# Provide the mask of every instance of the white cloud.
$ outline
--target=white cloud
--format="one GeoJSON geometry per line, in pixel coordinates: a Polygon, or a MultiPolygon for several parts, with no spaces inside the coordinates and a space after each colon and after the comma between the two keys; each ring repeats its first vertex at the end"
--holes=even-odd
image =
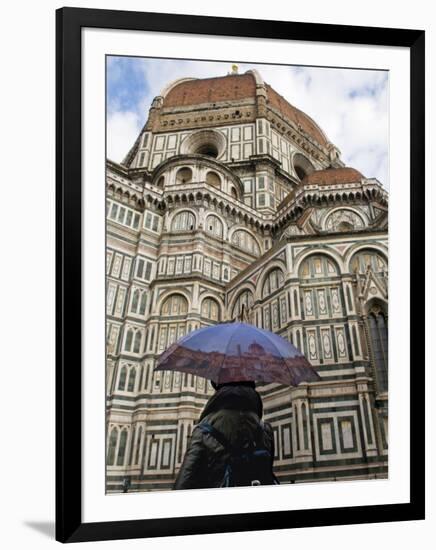
{"type": "Polygon", "coordinates": [[[132,146],[136,139],[142,127],[140,118],[136,112],[127,111],[129,112],[114,111],[112,114],[108,115],[107,122],[107,155],[109,159],[119,162],[121,162],[132,146]]]}

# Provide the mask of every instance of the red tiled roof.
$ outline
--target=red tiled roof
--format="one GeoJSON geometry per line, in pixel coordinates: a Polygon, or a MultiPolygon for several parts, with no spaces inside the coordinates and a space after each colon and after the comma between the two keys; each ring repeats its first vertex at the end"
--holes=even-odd
{"type": "Polygon", "coordinates": [[[251,74],[243,74],[241,75],[229,75],[222,77],[189,80],[176,85],[169,91],[164,100],[164,107],[183,106],[192,105],[211,102],[211,103],[230,100],[249,98],[255,97],[256,93],[256,86],[254,78],[251,74]]]}
{"type": "Polygon", "coordinates": [[[278,110],[284,115],[295,123],[299,127],[300,127],[320,144],[324,146],[328,143],[319,127],[304,113],[292,105],[284,98],[275,91],[270,85],[266,84],[268,101],[269,104],[278,110]]]}
{"type": "MultiPolygon", "coordinates": [[[[216,103],[222,101],[238,100],[248,98],[256,98],[256,83],[254,75],[249,73],[238,75],[233,74],[220,77],[201,79],[195,79],[183,81],[171,88],[164,99],[163,107],[189,106],[206,103],[216,103]]],[[[297,127],[301,127],[304,131],[320,144],[326,147],[327,141],[322,131],[310,117],[292,105],[269,85],[265,84],[267,92],[267,104],[276,109],[286,118],[292,121],[297,127]]]]}
{"type": "Polygon", "coordinates": [[[326,185],[337,184],[354,183],[358,182],[365,177],[356,169],[349,167],[341,167],[339,168],[330,168],[314,171],[310,174],[305,176],[301,181],[301,185],[311,185],[309,184],[326,185]]]}

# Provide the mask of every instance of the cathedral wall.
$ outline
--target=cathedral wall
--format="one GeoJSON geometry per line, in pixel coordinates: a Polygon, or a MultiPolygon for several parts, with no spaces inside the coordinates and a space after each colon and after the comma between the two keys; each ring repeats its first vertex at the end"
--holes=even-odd
{"type": "Polygon", "coordinates": [[[382,367],[387,361],[373,342],[376,330],[382,339],[387,333],[388,270],[387,265],[387,204],[380,204],[376,181],[354,182],[299,186],[305,174],[328,167],[331,161],[340,165],[336,149],[315,142],[308,133],[285,120],[282,113],[267,106],[262,97],[204,105],[164,107],[162,96],[154,101],[148,121],[129,160],[129,167],[108,163],[106,287],[107,340],[107,491],[119,493],[128,478],[131,491],[171,489],[199,415],[212,391],[209,381],[189,374],[153,371],[159,355],[180,337],[200,327],[240,319],[279,334],[301,350],[321,375],[322,381],[291,388],[275,384],[259,385],[266,419],[273,425],[275,445],[275,471],[283,483],[323,480],[387,477],[387,374],[382,367]]]}

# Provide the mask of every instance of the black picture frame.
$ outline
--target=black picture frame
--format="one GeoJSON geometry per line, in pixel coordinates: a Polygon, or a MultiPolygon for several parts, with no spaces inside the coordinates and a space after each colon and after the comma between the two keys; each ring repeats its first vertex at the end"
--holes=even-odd
{"type": "Polygon", "coordinates": [[[424,281],[424,93],[424,71],[425,33],[419,30],[349,26],[149,13],[69,8],[61,8],[56,12],[56,148],[57,210],[56,219],[57,241],[56,279],[57,284],[56,340],[57,344],[56,415],[56,540],[63,542],[72,542],[213,533],[333,525],[400,521],[424,519],[424,385],[424,281]],[[81,177],[81,56],[82,46],[81,31],[83,27],[262,38],[404,47],[410,50],[411,75],[410,84],[410,118],[411,262],[410,271],[411,319],[420,319],[419,323],[410,322],[410,340],[411,364],[410,375],[411,432],[410,437],[410,503],[254,513],[88,523],[82,523],[81,415],[78,408],[82,382],[80,371],[82,348],[81,320],[82,316],[82,231],[81,218],[82,200],[81,177]]]}

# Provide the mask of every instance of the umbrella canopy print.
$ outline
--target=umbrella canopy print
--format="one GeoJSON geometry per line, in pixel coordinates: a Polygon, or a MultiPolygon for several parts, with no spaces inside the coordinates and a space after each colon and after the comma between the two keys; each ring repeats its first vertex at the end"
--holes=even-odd
{"type": "Polygon", "coordinates": [[[296,386],[302,382],[319,381],[321,378],[302,353],[289,342],[276,334],[248,324],[232,322],[201,328],[186,335],[163,352],[157,363],[156,371],[168,370],[186,372],[212,380],[218,384],[242,381],[257,381],[267,383],[274,382],[287,385],[296,386]]]}

